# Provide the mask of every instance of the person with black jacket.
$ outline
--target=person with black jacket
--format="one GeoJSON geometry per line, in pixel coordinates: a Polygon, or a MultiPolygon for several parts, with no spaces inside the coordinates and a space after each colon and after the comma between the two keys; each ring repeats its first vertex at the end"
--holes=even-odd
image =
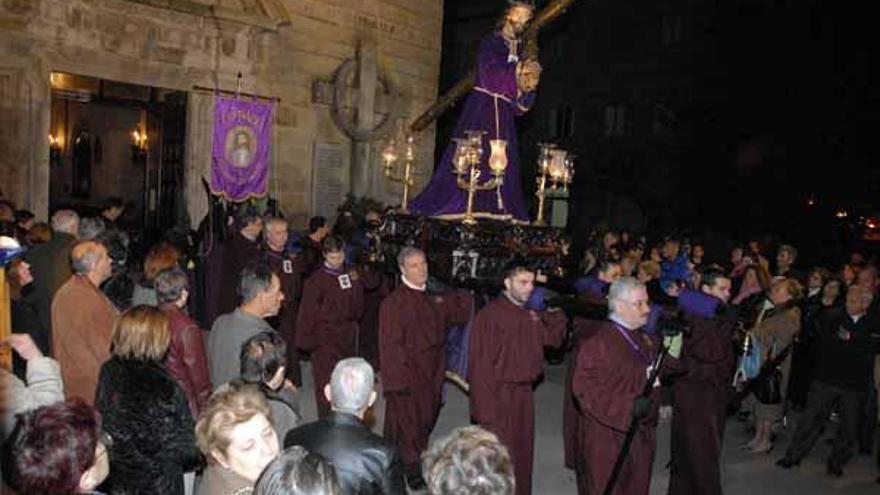
{"type": "Polygon", "coordinates": [[[347,358],[338,362],[332,373],[330,383],[324,387],[324,392],[331,404],[332,411],[326,418],[294,429],[286,435],[284,443],[285,448],[298,445],[324,456],[334,465],[342,494],[347,495],[406,495],[401,458],[394,444],[371,432],[362,422],[364,415],[376,398],[373,368],[362,358],[347,358]]]}
{"type": "Polygon", "coordinates": [[[880,315],[867,311],[873,299],[873,294],[854,284],[847,293],[845,311],[830,313],[819,324],[819,339],[814,369],[814,380],[808,392],[808,407],[799,423],[785,456],[776,463],[786,469],[799,464],[812,448],[820,435],[822,426],[835,402],[839,402],[841,422],[827,465],[828,473],[838,477],[842,476],[845,463],[852,457],[858,434],[860,416],[873,371],[875,356],[880,350],[880,315]]]}
{"type": "Polygon", "coordinates": [[[176,381],[164,368],[162,361],[170,344],[167,316],[157,307],[142,305],[130,309],[121,316],[115,327],[110,345],[112,357],[102,365],[95,398],[95,407],[102,415],[104,431],[114,439],[109,449],[110,463],[109,490],[111,494],[148,494],[181,495],[185,494],[184,473],[197,468],[203,460],[197,448],[192,418],[185,394],[176,381]]]}

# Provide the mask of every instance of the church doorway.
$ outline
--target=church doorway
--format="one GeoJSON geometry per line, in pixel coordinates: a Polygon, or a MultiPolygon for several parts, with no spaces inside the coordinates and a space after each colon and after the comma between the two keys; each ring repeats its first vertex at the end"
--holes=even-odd
{"type": "Polygon", "coordinates": [[[161,238],[165,232],[178,225],[188,225],[184,200],[184,186],[187,92],[138,85],[54,71],[51,76],[49,211],[70,207],[85,216],[99,215],[104,206],[113,198],[121,198],[126,208],[117,222],[120,228],[128,231],[136,250],[142,250],[161,238]]]}

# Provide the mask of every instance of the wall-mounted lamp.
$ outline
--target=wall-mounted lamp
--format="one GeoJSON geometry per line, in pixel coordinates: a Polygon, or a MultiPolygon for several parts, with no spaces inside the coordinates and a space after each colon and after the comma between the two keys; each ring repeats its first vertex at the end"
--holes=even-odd
{"type": "Polygon", "coordinates": [[[132,136],[131,153],[133,163],[140,165],[145,163],[147,152],[147,136],[146,132],[142,132],[139,130],[134,130],[131,135],[132,136]]]}
{"type": "Polygon", "coordinates": [[[60,166],[61,155],[62,147],[62,138],[58,136],[55,136],[49,133],[48,137],[50,156],[50,166],[60,166]]]}

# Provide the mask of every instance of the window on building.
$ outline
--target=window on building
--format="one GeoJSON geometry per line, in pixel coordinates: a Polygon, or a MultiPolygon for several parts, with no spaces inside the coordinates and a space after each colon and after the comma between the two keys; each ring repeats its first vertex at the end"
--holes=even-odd
{"type": "Polygon", "coordinates": [[[660,136],[669,136],[675,134],[678,130],[679,118],[675,111],[669,107],[667,103],[656,103],[653,108],[652,134],[660,136]]]}
{"type": "Polygon", "coordinates": [[[605,108],[605,136],[608,137],[625,135],[626,127],[626,105],[622,103],[617,103],[615,104],[607,105],[605,108]]]}
{"type": "Polygon", "coordinates": [[[661,41],[664,46],[667,46],[679,43],[681,40],[681,27],[682,21],[680,15],[665,15],[661,17],[661,41]]]}
{"type": "Polygon", "coordinates": [[[547,129],[547,135],[554,139],[568,138],[574,136],[575,126],[575,122],[576,112],[574,108],[570,106],[561,106],[549,110],[548,114],[547,129]]]}

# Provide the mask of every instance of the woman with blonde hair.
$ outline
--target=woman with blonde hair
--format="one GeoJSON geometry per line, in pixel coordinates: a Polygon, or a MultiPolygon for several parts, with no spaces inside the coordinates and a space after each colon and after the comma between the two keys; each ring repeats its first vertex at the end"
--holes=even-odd
{"type": "Polygon", "coordinates": [[[133,307],[122,314],[115,326],[111,340],[111,358],[101,366],[95,401],[96,408],[101,412],[105,431],[113,438],[113,445],[109,448],[111,471],[109,481],[111,494],[145,493],[184,494],[183,474],[200,463],[201,458],[195,444],[192,419],[185,394],[174,378],[169,375],[162,364],[170,342],[168,319],[162,311],[152,306],[141,305],[133,307]]]}
{"type": "Polygon", "coordinates": [[[271,410],[263,395],[255,386],[233,382],[220,386],[210,398],[196,425],[195,432],[198,445],[208,462],[196,495],[243,495],[252,493],[254,485],[265,467],[279,455],[279,442],[272,424],[271,410]]]}
{"type": "MultiPolygon", "coordinates": [[[[777,277],[773,282],[768,296],[774,306],[752,330],[752,336],[759,341],[764,364],[786,354],[778,367],[780,376],[767,378],[767,383],[773,382],[778,385],[778,394],[764,394],[756,392],[755,414],[756,422],[756,431],[754,437],[745,445],[754,453],[769,453],[773,447],[771,439],[772,427],[775,422],[782,419],[787,396],[787,387],[791,366],[791,348],[795,338],[801,329],[801,312],[798,305],[803,296],[803,290],[801,284],[793,278],[777,277]],[[766,395],[777,395],[771,399],[766,395]]],[[[761,390],[760,384],[756,389],[761,390]]]]}

